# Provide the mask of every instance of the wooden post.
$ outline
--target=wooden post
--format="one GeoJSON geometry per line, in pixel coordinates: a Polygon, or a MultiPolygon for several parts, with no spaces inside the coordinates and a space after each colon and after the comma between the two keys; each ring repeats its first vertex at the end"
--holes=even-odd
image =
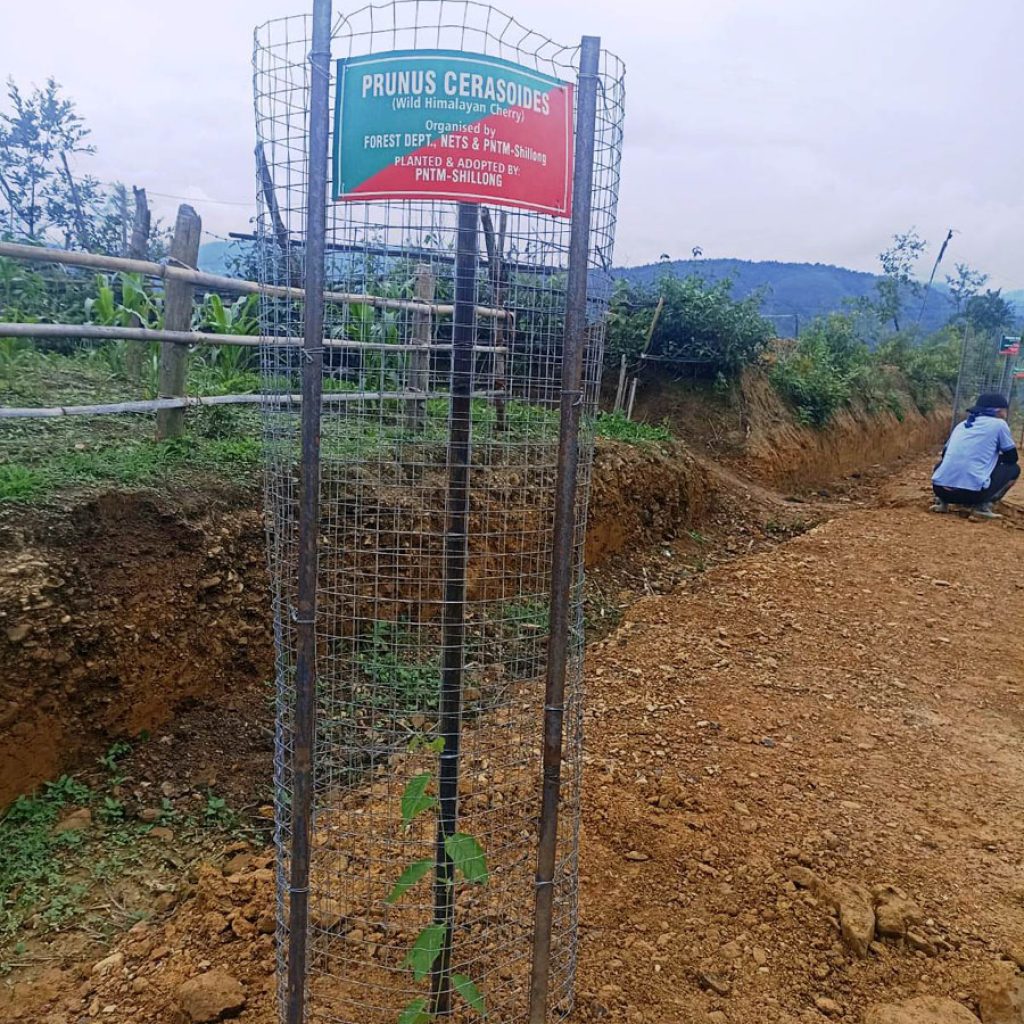
{"type": "Polygon", "coordinates": [[[631,421],[634,408],[638,379],[639,378],[635,377],[631,381],[629,391],[628,403],[626,410],[626,419],[631,421]]]}
{"type": "Polygon", "coordinates": [[[619,412],[622,408],[625,395],[625,386],[627,363],[626,354],[621,355],[618,381],[613,409],[613,413],[619,412]]]}
{"type": "Polygon", "coordinates": [[[260,192],[271,218],[274,235],[278,245],[282,249],[282,259],[288,259],[290,249],[289,242],[289,234],[280,212],[273,180],[262,141],[255,148],[260,185],[260,192]]]}
{"type": "MultiPolygon", "coordinates": [[[[190,268],[197,266],[201,232],[201,219],[191,206],[184,204],[179,207],[169,255],[172,261],[190,268]]],[[[161,343],[158,396],[162,398],[181,397],[186,394],[186,383],[188,354],[184,347],[170,343],[161,343]]],[[[193,307],[193,285],[172,279],[167,282],[165,293],[165,329],[179,331],[190,330],[193,307]]],[[[158,412],[156,438],[160,440],[181,436],[184,428],[184,409],[170,409],[158,412]]]]}
{"type": "Polygon", "coordinates": [[[127,256],[133,259],[144,260],[148,258],[149,237],[151,230],[151,217],[146,190],[133,186],[134,208],[134,213],[131,239],[128,247],[127,256]]]}
{"type": "MultiPolygon", "coordinates": [[[[410,354],[408,388],[422,395],[413,399],[408,403],[406,415],[407,429],[418,432],[424,429],[426,422],[426,395],[429,389],[429,373],[430,345],[432,337],[433,319],[429,308],[414,310],[412,322],[412,342],[419,348],[410,354]]],[[[435,297],[436,279],[429,265],[421,264],[416,267],[414,291],[415,297],[425,303],[432,303],[435,297]]]]}
{"type": "MultiPolygon", "coordinates": [[[[151,228],[151,218],[146,190],[133,186],[134,205],[134,213],[131,236],[125,255],[132,259],[144,260],[148,258],[149,239],[151,228]]],[[[143,343],[129,341],[127,345],[125,364],[129,378],[138,381],[142,379],[147,346],[143,343]]],[[[127,232],[127,209],[126,194],[122,189],[122,195],[125,199],[122,230],[127,232]]],[[[133,317],[133,326],[144,327],[149,325],[142,324],[140,319],[137,315],[133,317]]]]}

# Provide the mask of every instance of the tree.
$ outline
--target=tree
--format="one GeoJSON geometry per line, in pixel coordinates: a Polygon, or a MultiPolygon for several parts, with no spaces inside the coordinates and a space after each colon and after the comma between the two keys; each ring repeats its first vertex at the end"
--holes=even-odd
{"type": "Polygon", "coordinates": [[[9,112],[0,113],[0,191],[6,207],[2,212],[11,232],[34,241],[42,241],[49,230],[56,229],[64,235],[66,246],[75,237],[81,246],[87,246],[89,238],[84,206],[94,196],[99,184],[93,179],[76,180],[71,170],[69,156],[94,153],[94,148],[86,142],[90,132],[76,112],[74,103],[62,96],[57,82],[50,77],[43,89],[37,88],[26,98],[13,80],[8,80],[9,112]]]}
{"type": "Polygon", "coordinates": [[[1001,289],[992,290],[988,289],[983,294],[970,296],[965,305],[965,315],[969,323],[979,332],[995,332],[1008,329],[1014,325],[1016,319],[1014,307],[1002,297],[1001,289]]]}
{"type": "Polygon", "coordinates": [[[879,255],[884,275],[876,285],[878,295],[877,310],[880,320],[885,323],[891,320],[896,331],[900,332],[900,320],[904,303],[908,297],[919,298],[923,285],[912,275],[918,260],[928,246],[912,227],[908,232],[894,235],[892,245],[879,255]]]}
{"type": "Polygon", "coordinates": [[[949,293],[949,301],[953,304],[955,311],[955,317],[959,318],[963,312],[968,301],[976,295],[988,280],[988,275],[973,269],[965,263],[955,263],[955,275],[945,275],[949,293]]]}
{"type": "MultiPolygon", "coordinates": [[[[36,88],[26,95],[13,80],[8,80],[9,110],[0,112],[0,233],[38,243],[49,242],[116,255],[127,255],[135,213],[136,195],[130,197],[122,184],[107,190],[94,176],[76,174],[71,164],[96,152],[88,140],[91,133],[71,99],[65,97],[58,82],[49,77],[43,88],[36,88]]],[[[157,251],[145,255],[159,255],[167,234],[156,227],[157,251]]]]}

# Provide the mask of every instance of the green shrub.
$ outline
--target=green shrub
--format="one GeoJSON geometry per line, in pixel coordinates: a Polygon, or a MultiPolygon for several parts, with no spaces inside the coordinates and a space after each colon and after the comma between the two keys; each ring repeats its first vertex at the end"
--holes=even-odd
{"type": "Polygon", "coordinates": [[[732,379],[746,366],[757,361],[774,335],[774,328],[759,313],[760,293],[739,301],[732,297],[732,282],[727,279],[709,284],[697,275],[682,279],[665,275],[651,288],[633,287],[624,282],[618,282],[609,310],[606,349],[606,368],[616,369],[623,354],[629,363],[636,363],[645,346],[653,323],[650,352],[666,358],[692,361],[702,375],[713,378],[719,374],[732,379]],[[664,300],[661,312],[654,324],[659,300],[664,300]]]}
{"type": "Polygon", "coordinates": [[[871,374],[871,357],[868,348],[858,337],[853,318],[842,313],[815,320],[790,350],[781,354],[771,372],[772,384],[793,407],[802,423],[818,427],[826,425],[838,410],[849,402],[854,395],[857,382],[864,386],[871,374]]]}
{"type": "Polygon", "coordinates": [[[903,376],[917,408],[923,413],[930,412],[935,406],[937,395],[945,388],[952,388],[957,380],[962,342],[960,330],[952,326],[948,326],[915,345],[913,338],[905,334],[895,335],[879,346],[875,356],[879,363],[896,368],[903,376]]]}

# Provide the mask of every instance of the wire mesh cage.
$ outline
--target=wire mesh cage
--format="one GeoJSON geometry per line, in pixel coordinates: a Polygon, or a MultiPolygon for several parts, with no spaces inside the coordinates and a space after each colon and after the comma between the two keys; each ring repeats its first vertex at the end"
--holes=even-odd
{"type": "Polygon", "coordinates": [[[1019,354],[1002,331],[981,330],[968,326],[964,330],[961,353],[961,359],[954,399],[953,423],[955,424],[967,409],[985,392],[999,392],[1011,402],[1010,417],[1015,422],[1020,419],[1019,397],[1015,373],[1019,354]]]}
{"type": "MultiPolygon", "coordinates": [[[[470,260],[475,302],[471,356],[461,368],[454,350],[453,317],[459,247],[457,203],[446,201],[359,201],[328,205],[320,483],[316,699],[306,1009],[309,1020],[372,1024],[446,1015],[461,1020],[525,1021],[528,1012],[546,656],[570,222],[550,215],[499,206],[473,207],[470,260]],[[464,503],[465,562],[453,565],[446,542],[460,498],[464,503]],[[448,945],[440,957],[429,960],[439,919],[448,923],[448,945]],[[453,732],[445,689],[454,673],[458,680],[457,724],[453,732]],[[455,437],[462,436],[469,454],[460,479],[452,468],[455,437]],[[461,382],[470,392],[464,417],[452,397],[461,382]],[[444,813],[457,813],[456,840],[438,824],[444,813]],[[444,772],[458,781],[445,798],[444,772]],[[462,633],[451,632],[455,604],[462,633]],[[437,877],[443,859],[452,877],[437,877]]],[[[554,893],[549,1006],[556,1017],[571,1010],[577,938],[579,801],[582,765],[583,539],[616,210],[623,117],[623,66],[602,52],[598,94],[576,524],[573,545],[562,794],[554,893]]],[[[298,348],[268,343],[262,350],[268,531],[276,642],[277,741],[275,758],[279,979],[283,1009],[293,820],[299,411],[287,397],[297,392],[304,354],[298,348]]],[[[310,17],[300,16],[267,23],[255,32],[259,279],[267,284],[300,286],[305,279],[310,17]]],[[[399,0],[335,18],[332,58],[395,50],[449,48],[500,58],[564,80],[576,81],[580,48],[559,46],[485,4],[444,0],[399,0]]],[[[273,338],[303,334],[302,303],[264,298],[262,331],[273,338]]]]}

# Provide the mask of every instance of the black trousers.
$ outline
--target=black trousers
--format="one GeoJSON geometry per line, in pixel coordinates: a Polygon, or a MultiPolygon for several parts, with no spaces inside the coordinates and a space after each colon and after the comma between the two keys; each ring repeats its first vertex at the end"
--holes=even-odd
{"type": "Polygon", "coordinates": [[[951,488],[933,484],[934,493],[939,500],[956,505],[975,506],[1001,500],[1021,475],[1020,465],[999,462],[993,470],[989,487],[980,491],[967,490],[962,488],[951,488]]]}

